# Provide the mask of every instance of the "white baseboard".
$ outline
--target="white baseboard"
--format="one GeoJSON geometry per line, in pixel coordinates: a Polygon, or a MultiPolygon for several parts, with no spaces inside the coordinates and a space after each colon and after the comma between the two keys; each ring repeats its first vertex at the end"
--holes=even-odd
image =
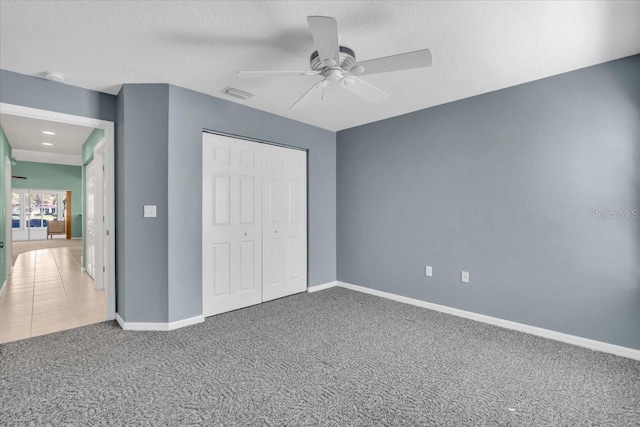
{"type": "Polygon", "coordinates": [[[331,281],[333,282],[328,282],[323,284],[311,286],[308,287],[307,290],[308,293],[311,293],[319,291],[333,287],[337,286],[338,281],[331,281]]]}
{"type": "MultiPolygon", "coordinates": [[[[336,286],[381,297],[400,302],[441,312],[464,318],[481,322],[550,339],[582,347],[593,350],[611,354],[636,360],[640,360],[640,350],[620,346],[550,330],[497,318],[424,301],[397,295],[360,286],[338,281],[335,286],[336,286]]],[[[325,289],[331,287],[326,285],[325,289]]]]}
{"type": "Polygon", "coordinates": [[[118,313],[116,313],[116,320],[117,322],[123,330],[127,330],[125,328],[125,323],[124,321],[118,313]]]}
{"type": "Polygon", "coordinates": [[[201,315],[172,322],[125,322],[117,312],[116,315],[116,319],[123,330],[144,331],[169,331],[204,322],[204,316],[201,315]]]}
{"type": "Polygon", "coordinates": [[[199,315],[193,317],[172,322],[168,323],[168,330],[173,330],[185,327],[194,325],[205,321],[204,315],[199,315]]]}

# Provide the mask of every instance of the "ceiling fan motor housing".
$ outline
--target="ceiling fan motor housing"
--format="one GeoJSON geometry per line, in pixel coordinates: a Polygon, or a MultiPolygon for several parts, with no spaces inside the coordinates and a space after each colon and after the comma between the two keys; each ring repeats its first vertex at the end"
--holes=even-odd
{"type": "Polygon", "coordinates": [[[319,56],[318,52],[314,51],[311,55],[310,60],[310,65],[312,70],[321,72],[333,68],[335,69],[340,68],[345,71],[348,70],[349,66],[356,62],[355,53],[352,49],[344,46],[339,46],[339,56],[340,64],[333,67],[330,67],[323,62],[319,56]]]}

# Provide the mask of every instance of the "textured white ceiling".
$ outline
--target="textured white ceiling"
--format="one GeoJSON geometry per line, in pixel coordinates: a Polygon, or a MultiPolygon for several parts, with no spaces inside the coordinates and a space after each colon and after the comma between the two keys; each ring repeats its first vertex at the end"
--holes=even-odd
{"type": "Polygon", "coordinates": [[[640,1],[548,2],[539,1],[499,2],[306,1],[156,2],[115,2],[1,1],[0,6],[0,68],[34,76],[46,70],[64,73],[68,84],[115,94],[122,83],[170,83],[335,131],[639,53],[640,49],[640,1]],[[343,90],[334,98],[289,111],[289,106],[318,79],[308,77],[247,80],[236,77],[238,70],[307,70],[314,46],[306,24],[307,15],[324,15],[337,17],[341,43],[353,49],[360,60],[426,48],[430,48],[434,59],[432,68],[362,77],[391,95],[382,105],[371,105],[343,90]],[[254,93],[256,97],[243,101],[223,95],[220,91],[229,85],[254,93]]]}
{"type": "Polygon", "coordinates": [[[53,153],[75,155],[82,155],[82,146],[88,137],[94,129],[87,127],[24,117],[2,113],[0,116],[0,123],[13,149],[35,151],[40,151],[48,153],[53,153]],[[50,131],[55,132],[55,135],[47,135],[42,133],[42,131],[50,131]],[[42,142],[52,143],[52,146],[48,146],[42,145],[42,142]]]}

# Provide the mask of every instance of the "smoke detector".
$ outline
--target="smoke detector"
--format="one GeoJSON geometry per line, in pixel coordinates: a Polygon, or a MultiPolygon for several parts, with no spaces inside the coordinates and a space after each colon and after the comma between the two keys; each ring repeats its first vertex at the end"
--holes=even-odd
{"type": "Polygon", "coordinates": [[[41,72],[41,76],[46,79],[52,81],[62,83],[64,83],[65,79],[64,75],[60,74],[62,73],[47,71],[42,73],[41,72]]]}

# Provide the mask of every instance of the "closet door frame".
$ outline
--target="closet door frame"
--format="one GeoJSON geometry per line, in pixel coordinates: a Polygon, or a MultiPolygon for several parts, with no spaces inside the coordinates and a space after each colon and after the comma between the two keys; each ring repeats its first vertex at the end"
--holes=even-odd
{"type": "MultiPolygon", "coordinates": [[[[309,171],[309,149],[298,147],[275,142],[247,137],[208,129],[203,129],[202,134],[210,134],[217,135],[250,142],[279,147],[300,151],[305,153],[305,162],[304,166],[305,170],[305,223],[306,224],[305,235],[306,239],[305,280],[306,285],[305,290],[308,288],[309,278],[309,223],[308,219],[309,213],[309,181],[308,177],[309,171]]],[[[202,302],[203,310],[203,315],[205,315],[205,301],[204,297],[206,293],[204,275],[204,267],[203,269],[202,292],[203,298],[202,302]]],[[[204,135],[203,137],[203,144],[204,142],[204,135]]],[[[203,236],[203,243],[204,241],[204,234],[203,236]]]]}

